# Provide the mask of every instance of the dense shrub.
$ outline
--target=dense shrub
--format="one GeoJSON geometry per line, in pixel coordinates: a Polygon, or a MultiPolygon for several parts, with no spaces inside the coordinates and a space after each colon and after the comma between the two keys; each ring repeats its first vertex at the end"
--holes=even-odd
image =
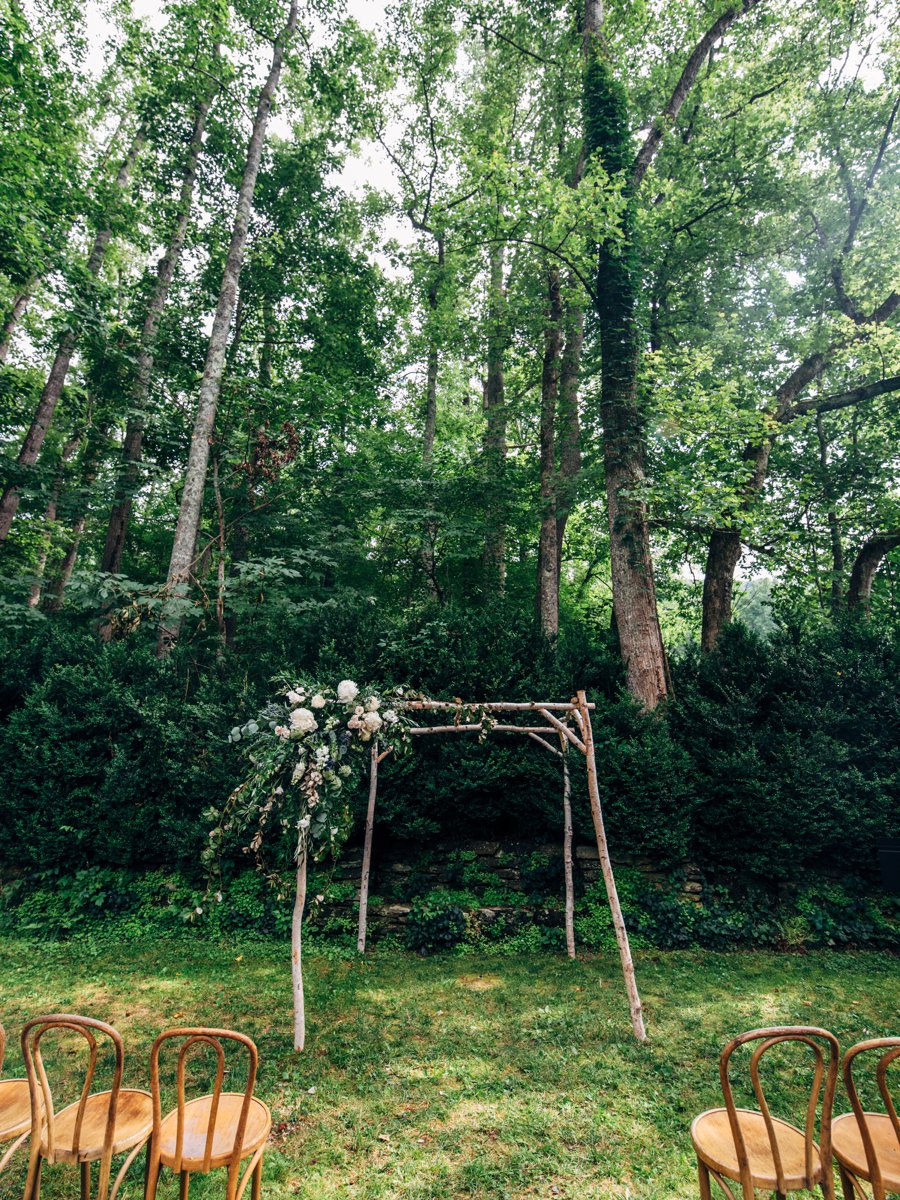
{"type": "MultiPolygon", "coordinates": [[[[186,643],[164,663],[155,658],[149,636],[102,647],[94,633],[62,619],[0,632],[0,859],[19,867],[76,869],[93,865],[194,864],[205,833],[200,813],[225,798],[245,769],[239,752],[222,734],[257,709],[276,674],[295,670],[331,681],[344,677],[407,683],[435,695],[517,699],[568,695],[583,684],[597,704],[594,724],[607,829],[613,850],[650,859],[665,869],[693,857],[711,877],[746,876],[763,893],[805,871],[849,871],[874,881],[876,836],[900,833],[899,641],[862,623],[761,640],[737,626],[726,631],[719,651],[703,658],[690,652],[674,665],[676,698],[662,714],[643,715],[619,694],[619,674],[604,631],[576,624],[564,630],[553,656],[513,605],[463,612],[449,607],[393,619],[366,605],[317,610],[274,640],[256,643],[247,634],[243,647],[225,656],[186,643]]],[[[558,762],[532,743],[499,735],[482,744],[463,738],[421,739],[407,758],[383,763],[376,836],[421,847],[440,837],[511,836],[523,841],[558,841],[561,835],[561,782],[558,762]]],[[[571,754],[576,836],[592,839],[582,760],[571,754]]],[[[407,898],[431,887],[424,876],[410,880],[407,898]]],[[[536,894],[548,885],[537,877],[525,887],[536,894]]],[[[460,886],[467,887],[465,864],[460,864],[460,886]]],[[[364,795],[353,799],[359,816],[364,795]]]]}
{"type": "Polygon", "coordinates": [[[449,897],[442,896],[438,891],[427,896],[414,901],[407,918],[403,939],[407,948],[425,955],[452,948],[462,942],[466,933],[465,912],[449,897]]]}

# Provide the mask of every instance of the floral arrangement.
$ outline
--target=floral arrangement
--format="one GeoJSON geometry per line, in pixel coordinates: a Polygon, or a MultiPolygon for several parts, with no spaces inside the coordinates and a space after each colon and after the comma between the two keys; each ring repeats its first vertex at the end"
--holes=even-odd
{"type": "Polygon", "coordinates": [[[250,766],[248,777],[233,791],[222,810],[211,809],[205,815],[214,823],[203,858],[211,869],[217,862],[225,843],[238,835],[246,837],[245,852],[253,854],[259,868],[272,876],[298,862],[306,854],[315,859],[337,851],[350,830],[349,792],[369,765],[371,747],[377,742],[399,753],[408,746],[409,719],[404,715],[404,689],[397,688],[385,696],[374,690],[362,690],[353,680],[343,680],[334,689],[301,683],[281,684],[280,700],[267,704],[256,718],[231,730],[228,741],[245,743],[250,766]]]}

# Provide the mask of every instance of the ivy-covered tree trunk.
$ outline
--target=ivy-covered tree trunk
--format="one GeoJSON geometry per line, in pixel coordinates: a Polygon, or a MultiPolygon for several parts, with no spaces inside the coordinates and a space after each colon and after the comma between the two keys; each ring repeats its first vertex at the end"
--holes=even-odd
{"type": "Polygon", "coordinates": [[[498,243],[491,251],[490,264],[488,319],[487,372],[484,401],[486,420],[483,448],[485,503],[485,538],[483,552],[483,566],[487,590],[502,594],[505,586],[506,529],[505,474],[507,448],[507,414],[505,398],[504,358],[505,338],[504,247],[498,243]]]}
{"type": "Polygon", "coordinates": [[[270,70],[260,92],[238,197],[236,212],[201,384],[197,412],[185,472],[183,489],[166,582],[167,594],[177,604],[162,616],[157,653],[165,655],[178,639],[182,619],[178,602],[182,599],[190,577],[201,520],[210,449],[228,346],[228,336],[235,309],[239,279],[245,253],[253,199],[271,106],[280,78],[286,46],[292,38],[297,24],[298,0],[291,0],[286,25],[274,42],[270,70]]]}
{"type": "Polygon", "coordinates": [[[185,240],[206,124],[213,97],[209,95],[198,103],[183,176],[176,219],[166,250],[157,267],[157,278],[144,320],[136,366],[113,504],[110,514],[101,562],[101,571],[116,573],[120,571],[134,495],[139,483],[146,410],[159,325],[178,265],[185,240]]]}
{"type": "MultiPolygon", "coordinates": [[[[636,240],[634,199],[631,195],[624,215],[621,240],[600,246],[595,291],[602,355],[601,404],[614,614],[629,691],[644,708],[652,709],[667,695],[665,658],[658,618],[645,493],[645,456],[646,416],[637,385],[640,345],[636,311],[640,284],[639,256],[636,240]]],[[[625,93],[604,54],[600,33],[591,35],[585,70],[585,128],[588,154],[596,154],[613,179],[631,171],[633,153],[625,93]]]]}
{"type": "MultiPolygon", "coordinates": [[[[30,426],[17,459],[17,467],[25,474],[36,462],[51,424],[61,395],[76,346],[76,331],[71,327],[63,335],[59,343],[53,363],[30,426]]],[[[146,139],[146,129],[141,126],[118,172],[114,187],[114,196],[121,196],[128,186],[135,161],[146,139]]],[[[4,541],[8,535],[20,503],[20,488],[14,483],[6,488],[0,501],[0,542],[4,541]]],[[[112,234],[111,227],[107,225],[96,233],[86,265],[86,273],[95,279],[99,275],[112,234]]]]}

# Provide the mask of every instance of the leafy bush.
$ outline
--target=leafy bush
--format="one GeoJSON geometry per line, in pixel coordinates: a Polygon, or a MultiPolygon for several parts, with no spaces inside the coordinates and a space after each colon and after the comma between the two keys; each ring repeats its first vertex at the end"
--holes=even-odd
{"type": "Polygon", "coordinates": [[[464,912],[452,899],[436,891],[429,895],[414,901],[409,912],[404,932],[404,943],[406,947],[423,955],[427,955],[443,950],[451,949],[463,941],[466,933],[466,924],[464,912]]]}

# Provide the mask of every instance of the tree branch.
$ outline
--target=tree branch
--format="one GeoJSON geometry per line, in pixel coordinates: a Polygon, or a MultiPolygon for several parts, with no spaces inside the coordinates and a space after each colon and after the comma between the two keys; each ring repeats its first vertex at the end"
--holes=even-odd
{"type": "Polygon", "coordinates": [[[784,423],[811,412],[822,413],[838,410],[878,396],[900,391],[900,376],[894,376],[850,389],[821,398],[813,398],[796,403],[783,415],[778,418],[784,423]]]}
{"type": "Polygon", "coordinates": [[[736,20],[756,6],[761,0],[743,0],[740,4],[734,5],[721,14],[696,45],[687,62],[668,102],[660,115],[654,122],[634,162],[632,181],[635,189],[639,186],[647,170],[653,161],[661,144],[667,128],[675,124],[682,106],[697,78],[702,66],[715,42],[719,40],[736,20]]]}

